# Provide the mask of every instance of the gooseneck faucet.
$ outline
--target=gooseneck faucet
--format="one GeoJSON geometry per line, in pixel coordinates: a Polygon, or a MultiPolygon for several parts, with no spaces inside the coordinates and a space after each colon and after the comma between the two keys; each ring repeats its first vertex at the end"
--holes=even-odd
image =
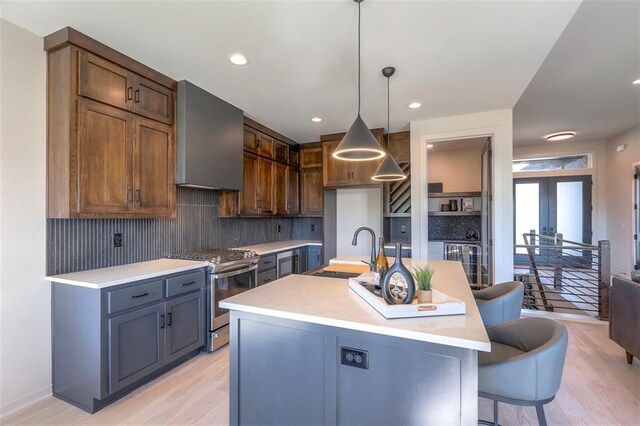
{"type": "Polygon", "coordinates": [[[362,262],[369,265],[371,271],[374,271],[374,267],[376,258],[376,239],[375,232],[370,228],[365,226],[357,228],[355,232],[352,241],[352,245],[355,246],[357,245],[358,234],[364,230],[368,231],[371,235],[371,255],[370,262],[368,263],[364,261],[362,262]]]}

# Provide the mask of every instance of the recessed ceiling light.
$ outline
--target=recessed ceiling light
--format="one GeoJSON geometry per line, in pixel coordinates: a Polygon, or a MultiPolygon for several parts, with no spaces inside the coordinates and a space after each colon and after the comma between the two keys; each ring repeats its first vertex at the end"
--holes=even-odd
{"type": "Polygon", "coordinates": [[[631,83],[635,85],[640,85],[640,79],[638,79],[634,81],[631,83]]]}
{"type": "Polygon", "coordinates": [[[323,119],[319,117],[315,117],[311,119],[311,121],[317,123],[323,121],[323,119]]]}
{"type": "Polygon", "coordinates": [[[421,103],[415,102],[412,103],[407,106],[411,109],[415,109],[421,107],[421,103]]]}
{"type": "Polygon", "coordinates": [[[431,149],[435,146],[432,144],[427,144],[427,148],[430,149],[431,149]]]}
{"type": "Polygon", "coordinates": [[[230,62],[236,65],[243,66],[241,65],[246,65],[248,61],[247,60],[245,56],[239,53],[233,53],[229,58],[230,62]]]}
{"type": "Polygon", "coordinates": [[[576,133],[572,131],[562,131],[564,132],[559,132],[555,133],[545,136],[545,139],[550,142],[559,141],[570,139],[574,137],[576,133]]]}

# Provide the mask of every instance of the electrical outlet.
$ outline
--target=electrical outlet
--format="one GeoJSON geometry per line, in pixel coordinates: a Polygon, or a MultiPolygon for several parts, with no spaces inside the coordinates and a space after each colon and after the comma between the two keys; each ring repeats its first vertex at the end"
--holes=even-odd
{"type": "Polygon", "coordinates": [[[311,224],[311,232],[315,232],[316,230],[316,226],[315,224],[311,224]]]}
{"type": "Polygon", "coordinates": [[[280,233],[281,231],[281,226],[279,223],[277,226],[277,232],[280,233]]]}
{"type": "Polygon", "coordinates": [[[369,369],[368,358],[368,352],[363,350],[349,348],[345,347],[341,347],[341,363],[342,365],[354,367],[364,369],[369,369]]]}
{"type": "Polygon", "coordinates": [[[400,231],[402,234],[406,234],[407,230],[407,226],[405,225],[401,225],[400,230],[400,231]]]}
{"type": "Polygon", "coordinates": [[[122,247],[122,233],[114,233],[113,236],[113,247],[115,248],[122,247]]]}

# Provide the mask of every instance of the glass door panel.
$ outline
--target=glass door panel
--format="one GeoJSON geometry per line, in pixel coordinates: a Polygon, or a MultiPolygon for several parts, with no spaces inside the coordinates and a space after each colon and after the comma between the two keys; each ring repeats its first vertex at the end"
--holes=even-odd
{"type": "Polygon", "coordinates": [[[557,232],[563,234],[563,239],[578,242],[583,242],[583,182],[558,182],[556,188],[557,228],[557,232]]]}
{"type": "MultiPolygon", "coordinates": [[[[516,183],[515,188],[515,209],[516,213],[515,218],[515,245],[521,245],[526,244],[522,234],[528,233],[532,230],[540,231],[541,221],[540,194],[541,183],[537,182],[532,182],[530,183],[516,183]]],[[[516,254],[527,254],[526,248],[516,248],[516,254]]]]}

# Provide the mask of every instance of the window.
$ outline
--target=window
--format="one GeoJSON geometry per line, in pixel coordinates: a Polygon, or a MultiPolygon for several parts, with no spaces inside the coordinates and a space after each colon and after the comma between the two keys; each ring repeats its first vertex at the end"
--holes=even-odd
{"type": "Polygon", "coordinates": [[[566,170],[585,169],[590,167],[589,155],[586,154],[582,155],[576,155],[560,157],[539,158],[529,159],[519,159],[513,161],[513,172],[549,171],[562,170],[566,170]]]}

